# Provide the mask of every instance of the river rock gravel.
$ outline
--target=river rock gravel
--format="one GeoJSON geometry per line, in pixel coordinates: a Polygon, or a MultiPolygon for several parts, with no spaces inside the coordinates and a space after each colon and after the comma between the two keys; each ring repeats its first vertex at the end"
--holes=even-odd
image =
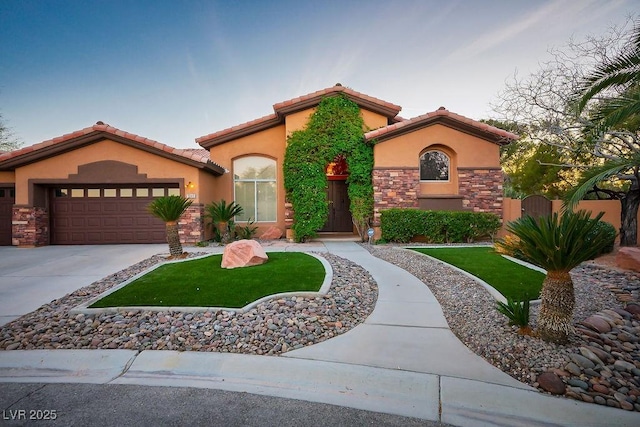
{"type": "MultiPolygon", "coordinates": [[[[456,336],[474,352],[513,377],[546,393],[559,394],[569,398],[634,411],[640,410],[640,274],[584,263],[571,272],[575,288],[576,302],[573,319],[576,332],[566,346],[548,343],[536,337],[517,334],[517,327],[509,326],[506,318],[495,309],[496,302],[483,287],[470,278],[439,262],[418,253],[391,245],[364,246],[375,256],[409,271],[426,284],[440,303],[449,326],[456,336]]],[[[535,328],[539,305],[531,305],[531,326],[535,328]]]]}
{"type": "MultiPolygon", "coordinates": [[[[166,261],[165,257],[155,256],[54,301],[1,327],[0,332],[0,349],[8,350],[55,349],[110,349],[204,351],[275,355],[323,341],[346,332],[365,320],[374,308],[377,297],[377,285],[368,272],[350,261],[331,254],[323,253],[333,270],[333,280],[329,291],[326,295],[313,298],[293,296],[269,300],[244,313],[228,311],[180,312],[125,311],[92,315],[70,314],[69,310],[154,265],[166,261]]],[[[202,255],[195,252],[189,256],[202,255]]]]}

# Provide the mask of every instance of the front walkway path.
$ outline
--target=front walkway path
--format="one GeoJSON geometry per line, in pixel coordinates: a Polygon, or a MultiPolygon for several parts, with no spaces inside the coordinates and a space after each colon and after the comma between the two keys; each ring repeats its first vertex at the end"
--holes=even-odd
{"type": "Polygon", "coordinates": [[[438,421],[461,426],[495,425],[640,426],[640,416],[635,413],[544,395],[513,379],[471,352],[449,330],[439,305],[427,287],[409,273],[374,257],[358,244],[343,242],[326,242],[301,245],[280,244],[265,248],[269,250],[304,250],[327,251],[354,261],[369,271],[379,285],[379,298],[375,309],[365,323],[340,336],[312,346],[286,353],[280,357],[194,352],[105,350],[0,351],[0,382],[73,382],[200,387],[298,399],[438,421]]]}

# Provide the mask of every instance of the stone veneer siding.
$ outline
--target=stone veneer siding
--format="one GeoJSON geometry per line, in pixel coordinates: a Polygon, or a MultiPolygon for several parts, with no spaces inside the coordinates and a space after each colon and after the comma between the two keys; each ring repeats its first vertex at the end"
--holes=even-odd
{"type": "Polygon", "coordinates": [[[199,204],[193,203],[186,211],[180,219],[178,223],[179,227],[179,234],[181,243],[188,244],[193,244],[205,240],[205,226],[204,222],[205,208],[203,204],[199,204]]]}
{"type": "MultiPolygon", "coordinates": [[[[420,182],[418,168],[396,168],[390,169],[376,168],[373,172],[374,210],[373,226],[380,226],[380,211],[392,208],[419,208],[420,182]]],[[[503,204],[503,174],[501,169],[497,168],[488,169],[476,168],[458,168],[458,193],[462,198],[463,209],[478,212],[492,212],[502,218],[503,204]]]]}
{"type": "Polygon", "coordinates": [[[372,177],[374,196],[374,211],[373,226],[379,226],[381,211],[393,208],[419,208],[419,203],[418,199],[420,182],[418,168],[395,168],[391,169],[375,168],[372,177]]]}
{"type": "Polygon", "coordinates": [[[49,215],[47,209],[42,207],[14,206],[12,210],[12,245],[24,247],[44,246],[49,244],[49,215]]]}
{"type": "Polygon", "coordinates": [[[463,196],[463,208],[478,212],[488,212],[493,213],[502,218],[503,214],[503,181],[504,179],[502,170],[498,168],[492,169],[468,168],[458,168],[458,172],[459,194],[463,196]]]}

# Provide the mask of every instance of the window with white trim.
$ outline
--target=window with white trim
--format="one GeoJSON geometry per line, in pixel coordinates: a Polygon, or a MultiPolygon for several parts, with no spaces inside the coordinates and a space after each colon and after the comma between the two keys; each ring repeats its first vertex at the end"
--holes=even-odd
{"type": "Polygon", "coordinates": [[[449,176],[450,160],[448,156],[441,151],[435,150],[428,150],[420,156],[420,181],[449,181],[449,176]]]}
{"type": "Polygon", "coordinates": [[[243,208],[243,213],[236,217],[236,221],[247,221],[252,220],[256,222],[271,222],[276,221],[277,194],[276,177],[276,161],[270,158],[255,156],[238,158],[233,162],[234,180],[234,188],[235,194],[234,201],[243,208]]]}

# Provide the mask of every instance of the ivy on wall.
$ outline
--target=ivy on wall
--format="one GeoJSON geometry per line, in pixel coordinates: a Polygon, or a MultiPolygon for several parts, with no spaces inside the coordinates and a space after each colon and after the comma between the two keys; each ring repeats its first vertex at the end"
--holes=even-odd
{"type": "Polygon", "coordinates": [[[323,99],[310,119],[305,129],[293,132],[289,137],[284,160],[284,183],[288,201],[292,204],[294,214],[292,227],[296,242],[304,241],[313,236],[326,223],[328,216],[328,202],[326,197],[327,179],[325,172],[325,167],[339,155],[345,155],[350,175],[347,180],[350,209],[354,223],[362,239],[367,230],[373,207],[373,188],[372,184],[373,152],[372,146],[364,142],[364,124],[358,105],[343,95],[323,99]]]}

